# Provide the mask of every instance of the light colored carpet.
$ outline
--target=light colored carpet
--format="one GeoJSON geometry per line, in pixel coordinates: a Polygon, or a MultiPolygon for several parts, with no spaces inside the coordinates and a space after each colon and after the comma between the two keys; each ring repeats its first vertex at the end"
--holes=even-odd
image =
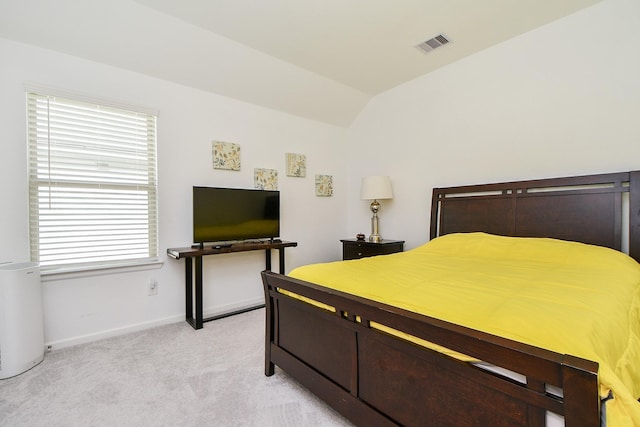
{"type": "Polygon", "coordinates": [[[206,323],[203,329],[196,331],[184,322],[51,352],[40,365],[18,376],[0,381],[0,426],[294,426],[351,426],[351,424],[277,368],[274,377],[264,376],[264,308],[254,311],[206,323]]]}

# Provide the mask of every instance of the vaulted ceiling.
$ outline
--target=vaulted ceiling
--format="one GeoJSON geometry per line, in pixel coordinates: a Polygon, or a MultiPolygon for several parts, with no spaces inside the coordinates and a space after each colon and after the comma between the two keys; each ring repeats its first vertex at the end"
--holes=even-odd
{"type": "Polygon", "coordinates": [[[599,0],[241,0],[0,0],[0,36],[127,69],[299,116],[340,126],[348,126],[373,96],[453,62],[594,4],[599,0]],[[451,41],[427,54],[414,46],[441,34],[451,41]]]}

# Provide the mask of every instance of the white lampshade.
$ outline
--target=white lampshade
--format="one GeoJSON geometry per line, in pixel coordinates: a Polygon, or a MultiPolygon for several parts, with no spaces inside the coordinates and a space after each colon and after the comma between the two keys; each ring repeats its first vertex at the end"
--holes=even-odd
{"type": "Polygon", "coordinates": [[[361,189],[361,200],[372,200],[391,199],[393,196],[391,182],[389,176],[370,176],[362,178],[361,189]]]}

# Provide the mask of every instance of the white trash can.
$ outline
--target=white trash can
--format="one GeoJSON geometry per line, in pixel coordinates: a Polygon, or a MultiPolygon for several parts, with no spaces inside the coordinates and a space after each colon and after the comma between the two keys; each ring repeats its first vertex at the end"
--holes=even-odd
{"type": "Polygon", "coordinates": [[[39,267],[37,263],[27,262],[23,263],[10,263],[0,264],[0,379],[12,377],[24,372],[40,363],[44,357],[44,338],[42,292],[39,267]]]}

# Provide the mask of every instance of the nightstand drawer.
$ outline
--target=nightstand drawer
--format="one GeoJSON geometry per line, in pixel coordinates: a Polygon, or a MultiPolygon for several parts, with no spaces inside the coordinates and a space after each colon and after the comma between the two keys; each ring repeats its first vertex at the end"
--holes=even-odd
{"type": "Polygon", "coordinates": [[[343,243],[343,260],[357,259],[361,258],[395,253],[404,251],[403,250],[404,241],[390,240],[383,240],[379,243],[375,243],[366,241],[362,241],[354,239],[345,239],[340,241],[343,243]]]}

